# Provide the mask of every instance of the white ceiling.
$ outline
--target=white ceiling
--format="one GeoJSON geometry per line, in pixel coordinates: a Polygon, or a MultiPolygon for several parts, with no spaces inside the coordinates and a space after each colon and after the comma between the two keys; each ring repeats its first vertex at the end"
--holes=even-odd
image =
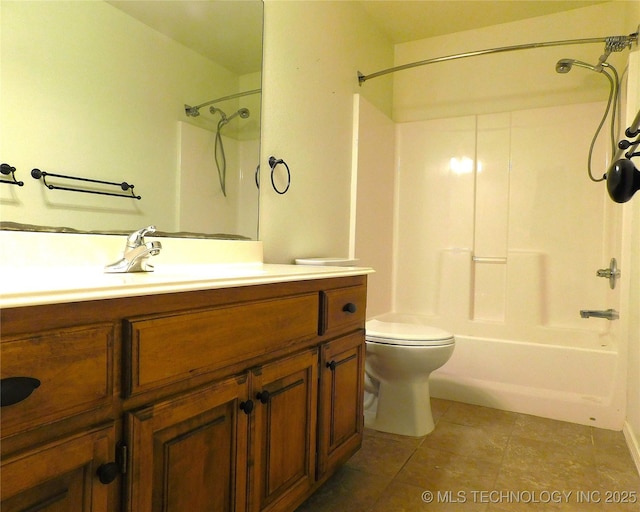
{"type": "MultiPolygon", "coordinates": [[[[138,0],[106,0],[112,5],[151,27],[218,63],[239,75],[259,71],[261,67],[262,21],[262,2],[242,0],[170,0],[160,1],[138,0]]],[[[601,0],[374,0],[359,1],[355,0],[394,44],[540,16],[605,2],[601,0]]]]}
{"type": "Polygon", "coordinates": [[[262,1],[232,0],[105,0],[110,4],[150,27],[179,42],[239,75],[260,71],[262,59],[262,40],[263,6],[262,1]]]}
{"type": "Polygon", "coordinates": [[[383,32],[385,32],[393,43],[401,43],[504,23],[556,13],[606,2],[606,0],[473,0],[370,0],[358,2],[383,32]]]}

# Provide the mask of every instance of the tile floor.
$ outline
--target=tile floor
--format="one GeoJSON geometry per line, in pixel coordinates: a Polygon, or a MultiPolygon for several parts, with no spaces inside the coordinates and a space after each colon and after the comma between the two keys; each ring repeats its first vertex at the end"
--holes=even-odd
{"type": "Polygon", "coordinates": [[[407,437],[366,430],[362,449],[311,497],[295,512],[404,512],[423,511],[504,512],[511,511],[640,512],[640,478],[628,450],[622,433],[445,400],[432,399],[432,406],[436,427],[432,433],[422,438],[407,437]],[[619,503],[625,499],[636,503],[619,503]]]}

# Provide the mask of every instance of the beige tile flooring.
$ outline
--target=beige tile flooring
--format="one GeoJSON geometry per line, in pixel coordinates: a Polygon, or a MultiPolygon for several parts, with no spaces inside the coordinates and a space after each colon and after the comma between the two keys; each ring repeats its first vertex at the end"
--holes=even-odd
{"type": "Polygon", "coordinates": [[[431,399],[436,428],[430,435],[418,439],[366,430],[362,449],[342,468],[299,508],[296,512],[368,512],[459,511],[467,512],[542,511],[569,511],[640,512],[640,478],[628,450],[622,433],[445,400],[431,399]],[[619,503],[625,499],[636,503],[619,503]]]}

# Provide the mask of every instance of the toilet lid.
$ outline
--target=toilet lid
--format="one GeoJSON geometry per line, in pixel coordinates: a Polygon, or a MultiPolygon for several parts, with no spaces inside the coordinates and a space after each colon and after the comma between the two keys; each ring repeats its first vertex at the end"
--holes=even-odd
{"type": "Polygon", "coordinates": [[[371,342],[409,346],[429,346],[448,345],[454,343],[454,338],[452,334],[441,329],[426,325],[395,322],[385,322],[373,319],[366,323],[366,341],[371,342]]]}

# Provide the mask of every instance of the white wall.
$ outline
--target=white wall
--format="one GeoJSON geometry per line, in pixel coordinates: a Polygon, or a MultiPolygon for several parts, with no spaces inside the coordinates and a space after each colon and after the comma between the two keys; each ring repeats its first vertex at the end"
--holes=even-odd
{"type": "Polygon", "coordinates": [[[365,99],[358,95],[355,99],[357,107],[357,136],[354,144],[357,150],[357,190],[355,224],[355,257],[359,258],[359,265],[373,267],[376,272],[368,277],[369,290],[367,308],[367,316],[372,317],[392,310],[393,287],[394,237],[394,202],[396,182],[395,163],[395,123],[365,99]]]}
{"type": "MultiPolygon", "coordinates": [[[[264,118],[262,126],[260,220],[260,237],[264,243],[265,261],[290,263],[296,257],[321,256],[348,256],[350,241],[351,178],[353,118],[353,94],[360,91],[356,73],[357,69],[374,70],[392,65],[393,48],[367,19],[357,2],[323,1],[288,1],[266,0],[265,5],[263,99],[264,118]],[[285,195],[279,195],[272,190],[267,162],[270,155],[285,159],[291,171],[291,187],[285,195]]],[[[384,111],[390,112],[391,80],[383,80],[361,89],[364,95],[384,111]]],[[[282,179],[283,166],[278,166],[276,180],[282,179]]]]}

